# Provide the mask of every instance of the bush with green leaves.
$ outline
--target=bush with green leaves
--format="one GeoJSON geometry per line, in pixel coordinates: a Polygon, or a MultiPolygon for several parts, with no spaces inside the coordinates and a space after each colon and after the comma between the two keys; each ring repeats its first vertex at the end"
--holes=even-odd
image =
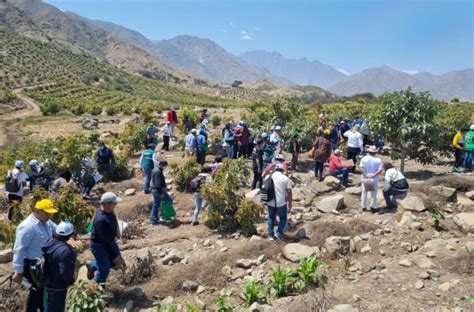
{"type": "Polygon", "coordinates": [[[441,229],[440,225],[441,221],[445,219],[445,217],[443,213],[438,209],[432,209],[428,211],[428,214],[432,221],[433,221],[433,225],[436,230],[440,230],[441,229]]]}
{"type": "Polygon", "coordinates": [[[214,128],[216,128],[221,125],[222,119],[219,115],[213,115],[211,118],[211,123],[214,128]]]}
{"type": "Polygon", "coordinates": [[[94,282],[82,280],[78,280],[70,289],[67,301],[67,311],[76,312],[98,312],[103,311],[106,305],[106,299],[105,290],[103,286],[94,282]]]}
{"type": "Polygon", "coordinates": [[[217,301],[217,312],[233,312],[235,311],[235,307],[230,303],[228,298],[227,297],[223,295],[219,295],[217,301]]]}
{"type": "Polygon", "coordinates": [[[307,258],[303,257],[300,258],[300,267],[296,268],[294,272],[298,276],[297,287],[298,289],[303,291],[307,290],[310,286],[315,285],[319,285],[324,288],[324,281],[320,276],[318,272],[319,269],[327,266],[322,262],[315,256],[307,258]]]}
{"type": "Polygon", "coordinates": [[[0,243],[6,246],[12,245],[13,244],[15,240],[15,236],[16,226],[10,222],[6,222],[2,220],[1,222],[0,220],[0,243]]]}
{"type": "Polygon", "coordinates": [[[156,312],[172,312],[176,309],[175,308],[174,304],[169,304],[164,307],[161,306],[161,304],[158,304],[156,308],[156,312]]]}
{"type": "Polygon", "coordinates": [[[280,266],[276,269],[270,269],[269,272],[272,278],[268,284],[269,288],[269,292],[278,298],[288,295],[294,291],[295,282],[297,281],[295,271],[296,270],[290,269],[283,270],[280,266]]]}
{"type": "Polygon", "coordinates": [[[246,306],[250,306],[254,303],[256,302],[260,304],[266,304],[268,301],[261,284],[253,280],[250,280],[245,283],[243,288],[242,290],[244,298],[244,302],[246,306]]]}
{"type": "Polygon", "coordinates": [[[175,162],[170,163],[171,174],[178,191],[187,192],[191,190],[190,182],[201,172],[201,166],[196,162],[195,158],[187,158],[183,163],[179,164],[175,162]]]}

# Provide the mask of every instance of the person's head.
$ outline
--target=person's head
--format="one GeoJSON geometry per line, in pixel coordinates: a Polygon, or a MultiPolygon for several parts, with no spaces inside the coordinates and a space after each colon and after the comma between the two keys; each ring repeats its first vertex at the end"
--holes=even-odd
{"type": "Polygon", "coordinates": [[[205,107],[203,110],[204,113],[207,113],[207,109],[205,107]]]}
{"type": "Polygon", "coordinates": [[[61,169],[63,170],[59,171],[57,176],[60,178],[64,178],[68,183],[70,181],[72,177],[72,173],[71,170],[67,169],[61,169]]]}
{"type": "Polygon", "coordinates": [[[265,140],[268,138],[268,133],[267,132],[263,132],[261,135],[262,139],[265,140]]]}
{"type": "Polygon", "coordinates": [[[55,239],[63,241],[67,241],[70,239],[74,232],[74,228],[73,224],[67,221],[61,221],[57,226],[54,235],[55,239]]]}
{"type": "Polygon", "coordinates": [[[281,133],[282,129],[282,127],[278,125],[278,126],[275,127],[275,131],[279,134],[281,133]]]}
{"type": "Polygon", "coordinates": [[[154,122],[153,124],[152,122],[148,124],[148,127],[151,128],[155,127],[154,122]]]}
{"type": "Polygon", "coordinates": [[[54,206],[53,202],[49,199],[43,199],[36,202],[36,203],[33,209],[33,213],[37,219],[38,219],[42,222],[45,222],[49,220],[53,214],[58,212],[54,207],[54,206]]]}
{"type": "Polygon", "coordinates": [[[102,207],[105,212],[112,212],[115,208],[118,203],[121,202],[121,198],[120,198],[112,192],[107,192],[102,195],[100,203],[101,203],[102,207]]]}
{"type": "Polygon", "coordinates": [[[232,123],[231,122],[227,122],[225,125],[226,130],[227,129],[230,129],[232,125],[232,123]]]}
{"type": "Polygon", "coordinates": [[[469,131],[469,129],[465,127],[461,127],[459,130],[462,134],[467,133],[465,132],[469,131]]]}
{"type": "Polygon", "coordinates": [[[16,169],[22,169],[24,166],[24,161],[22,160],[16,160],[15,165],[16,169]]]}
{"type": "Polygon", "coordinates": [[[394,168],[393,164],[389,162],[385,163],[383,165],[384,170],[386,171],[392,168],[394,168]]]}
{"type": "Polygon", "coordinates": [[[168,161],[166,159],[163,159],[159,160],[158,164],[159,168],[164,169],[168,166],[168,161]]]}
{"type": "Polygon", "coordinates": [[[259,146],[261,148],[264,146],[265,142],[263,139],[261,139],[257,141],[257,146],[259,146]]]}
{"type": "Polygon", "coordinates": [[[354,125],[353,130],[357,132],[360,132],[361,130],[361,128],[359,124],[355,124],[357,125],[354,125]]]}
{"type": "Polygon", "coordinates": [[[91,159],[88,157],[84,157],[83,160],[83,165],[90,168],[93,168],[93,163],[92,159],[91,159]]]}
{"type": "Polygon", "coordinates": [[[99,141],[99,148],[101,149],[105,149],[106,147],[105,142],[103,141],[99,141]]]}
{"type": "Polygon", "coordinates": [[[340,157],[342,154],[342,150],[341,149],[337,149],[332,153],[338,157],[340,157]]]}
{"type": "Polygon", "coordinates": [[[156,145],[153,143],[149,143],[148,146],[149,149],[154,150],[155,150],[156,145]]]}
{"type": "Polygon", "coordinates": [[[292,135],[294,137],[292,138],[298,139],[300,135],[299,132],[295,131],[294,131],[292,135]]]}
{"type": "Polygon", "coordinates": [[[197,133],[197,129],[192,129],[190,132],[191,134],[196,135],[197,133]]]}
{"type": "Polygon", "coordinates": [[[283,154],[278,154],[275,158],[276,161],[283,162],[285,161],[285,158],[283,154]]]}
{"type": "Polygon", "coordinates": [[[38,170],[37,169],[40,165],[40,163],[35,159],[34,159],[30,161],[29,164],[30,168],[34,170],[38,170]]]}
{"type": "Polygon", "coordinates": [[[329,137],[330,133],[330,130],[329,129],[325,129],[324,132],[323,131],[325,137],[329,137]]]}
{"type": "Polygon", "coordinates": [[[368,153],[373,156],[378,152],[376,147],[374,146],[370,146],[367,151],[367,153],[368,153]]]}
{"type": "Polygon", "coordinates": [[[276,126],[274,125],[273,124],[270,128],[270,131],[274,132],[273,131],[275,130],[276,126]]]}
{"type": "Polygon", "coordinates": [[[282,172],[284,171],[284,167],[283,164],[276,164],[275,169],[275,171],[282,172]]]}
{"type": "Polygon", "coordinates": [[[321,127],[319,127],[317,131],[317,136],[320,136],[324,134],[324,129],[321,127]]]}
{"type": "Polygon", "coordinates": [[[470,131],[474,131],[474,124],[471,124],[470,127],[470,131]]]}
{"type": "Polygon", "coordinates": [[[343,122],[346,124],[349,122],[349,118],[345,117],[344,116],[343,122]]]}

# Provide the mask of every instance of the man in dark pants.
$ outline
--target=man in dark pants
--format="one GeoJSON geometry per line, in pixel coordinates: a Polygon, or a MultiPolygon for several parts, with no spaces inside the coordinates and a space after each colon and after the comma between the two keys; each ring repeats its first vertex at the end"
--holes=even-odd
{"type": "Polygon", "coordinates": [[[44,284],[47,294],[47,302],[45,308],[45,312],[64,312],[68,287],[75,282],[74,273],[76,258],[76,254],[73,249],[67,242],[71,237],[74,231],[73,225],[68,222],[61,222],[56,228],[52,238],[47,241],[45,246],[42,248],[44,257],[44,284]]]}
{"type": "Polygon", "coordinates": [[[47,198],[37,202],[33,211],[26,219],[21,222],[16,231],[16,238],[13,251],[13,264],[15,271],[13,281],[20,284],[25,279],[33,285],[29,292],[26,307],[26,312],[31,312],[44,311],[44,305],[43,298],[44,288],[40,288],[33,280],[31,274],[31,267],[42,254],[41,248],[53,234],[57,226],[49,218],[58,211],[53,207],[53,202],[47,198]]]}
{"type": "Polygon", "coordinates": [[[453,139],[452,145],[453,145],[454,150],[455,160],[452,172],[462,172],[462,167],[464,159],[464,136],[468,130],[467,128],[461,128],[456,134],[453,139]]]}
{"type": "Polygon", "coordinates": [[[257,188],[257,184],[260,189],[262,187],[262,183],[263,177],[262,179],[263,167],[263,149],[265,144],[264,140],[260,139],[257,143],[254,153],[252,155],[252,167],[254,176],[253,177],[253,181],[251,187],[253,189],[257,188]]]}
{"type": "Polygon", "coordinates": [[[98,170],[100,174],[105,175],[107,179],[111,179],[113,176],[113,166],[115,166],[116,162],[114,154],[112,150],[106,146],[104,142],[100,142],[99,145],[99,149],[96,154],[96,158],[97,170],[98,170]]]}

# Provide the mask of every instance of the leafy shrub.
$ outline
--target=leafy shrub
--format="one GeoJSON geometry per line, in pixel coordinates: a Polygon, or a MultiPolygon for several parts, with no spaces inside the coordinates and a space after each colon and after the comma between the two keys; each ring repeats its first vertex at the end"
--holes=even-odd
{"type": "Polygon", "coordinates": [[[214,128],[218,127],[221,123],[222,122],[222,118],[221,117],[217,115],[213,115],[211,119],[211,123],[214,128]]]}
{"type": "Polygon", "coordinates": [[[158,306],[156,308],[156,312],[173,312],[174,310],[174,304],[169,304],[163,308],[159,303],[158,306]]]}
{"type": "Polygon", "coordinates": [[[14,243],[15,237],[16,226],[14,224],[3,221],[0,221],[0,243],[7,245],[10,245],[14,243]]]}
{"type": "Polygon", "coordinates": [[[233,312],[235,311],[235,307],[232,305],[230,303],[227,297],[223,295],[219,295],[217,302],[217,311],[220,312],[233,312]]]}
{"type": "Polygon", "coordinates": [[[431,219],[432,219],[434,227],[436,230],[440,230],[441,229],[440,224],[441,221],[445,219],[444,214],[438,209],[432,209],[428,211],[428,214],[431,219]]]}
{"type": "Polygon", "coordinates": [[[307,290],[309,286],[314,285],[318,283],[323,286],[323,281],[318,274],[318,269],[327,266],[323,262],[319,261],[319,259],[315,256],[307,258],[303,257],[300,259],[300,266],[294,271],[298,276],[299,280],[298,281],[300,285],[299,290],[307,290]]]}
{"type": "Polygon", "coordinates": [[[269,282],[269,291],[273,291],[275,297],[279,298],[288,295],[293,289],[294,283],[296,282],[295,275],[295,271],[291,269],[283,270],[280,266],[276,269],[270,269],[269,272],[273,278],[269,282]]]}
{"type": "Polygon", "coordinates": [[[74,312],[98,312],[102,311],[105,307],[106,303],[106,298],[105,291],[102,285],[100,285],[94,282],[79,280],[72,286],[69,292],[67,303],[67,310],[74,312]]]}
{"type": "Polygon", "coordinates": [[[243,292],[244,300],[246,306],[249,306],[256,302],[262,304],[266,304],[268,301],[264,293],[260,284],[252,280],[248,281],[244,284],[243,292]]]}
{"type": "Polygon", "coordinates": [[[53,115],[57,114],[60,110],[60,108],[58,104],[54,102],[50,102],[41,106],[40,109],[43,115],[46,116],[53,115]]]}
{"type": "Polygon", "coordinates": [[[184,123],[182,122],[184,119],[186,117],[193,121],[194,124],[197,125],[199,124],[199,115],[193,108],[189,107],[183,107],[185,108],[181,108],[177,113],[178,113],[178,118],[180,122],[179,126],[180,128],[180,130],[184,131],[184,123]]]}
{"type": "Polygon", "coordinates": [[[201,312],[202,310],[191,303],[190,302],[186,302],[186,311],[189,312],[201,312]]]}
{"type": "Polygon", "coordinates": [[[199,174],[201,170],[201,166],[196,162],[194,158],[188,158],[181,164],[176,163],[174,162],[170,164],[171,174],[177,187],[177,191],[186,192],[190,191],[190,181],[194,178],[199,174]]]}
{"type": "Polygon", "coordinates": [[[240,231],[246,236],[250,236],[256,234],[257,232],[255,225],[256,220],[264,213],[263,205],[255,203],[255,202],[249,199],[245,198],[240,203],[236,214],[236,218],[240,226],[240,231]]]}
{"type": "Polygon", "coordinates": [[[119,135],[116,142],[124,145],[128,145],[130,154],[141,150],[145,147],[146,143],[146,128],[143,124],[133,123],[129,123],[125,128],[123,132],[119,135]]]}

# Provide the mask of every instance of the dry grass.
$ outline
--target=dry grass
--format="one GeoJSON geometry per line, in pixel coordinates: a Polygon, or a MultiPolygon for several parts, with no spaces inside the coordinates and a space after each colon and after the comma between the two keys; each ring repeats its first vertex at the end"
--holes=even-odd
{"type": "Polygon", "coordinates": [[[448,187],[454,188],[458,191],[466,192],[474,188],[474,182],[473,180],[466,177],[461,176],[457,175],[447,175],[449,176],[435,177],[433,178],[428,181],[428,184],[432,186],[436,186],[440,185],[448,187]]]}
{"type": "Polygon", "coordinates": [[[309,235],[311,245],[322,246],[327,238],[331,236],[349,236],[353,237],[360,234],[367,233],[374,230],[379,228],[379,226],[365,221],[359,220],[350,220],[349,222],[345,223],[334,221],[324,221],[320,220],[315,222],[310,225],[309,235]]]}

